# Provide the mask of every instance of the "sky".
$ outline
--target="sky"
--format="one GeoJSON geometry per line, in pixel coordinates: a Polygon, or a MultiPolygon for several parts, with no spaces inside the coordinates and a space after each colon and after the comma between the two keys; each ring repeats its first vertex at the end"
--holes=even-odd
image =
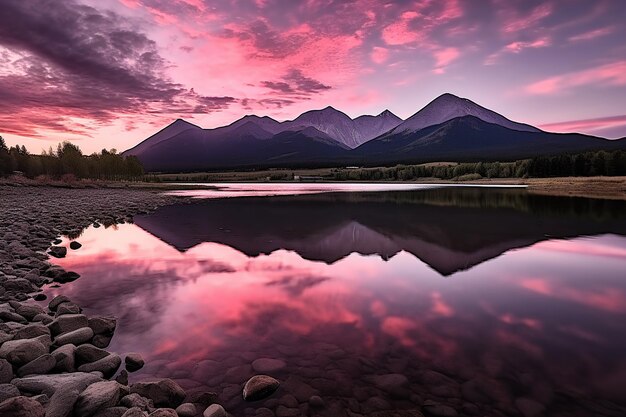
{"type": "Polygon", "coordinates": [[[575,131],[612,138],[626,137],[626,4],[621,0],[389,0],[3,0],[0,16],[0,133],[9,145],[20,144],[37,153],[66,139],[76,143],[87,153],[108,149],[126,150],[180,117],[208,129],[227,124],[247,114],[268,115],[282,121],[295,118],[304,111],[332,106],[353,117],[363,114],[377,114],[387,109],[406,119],[440,94],[447,92],[466,97],[513,120],[555,131],[575,131]]]}

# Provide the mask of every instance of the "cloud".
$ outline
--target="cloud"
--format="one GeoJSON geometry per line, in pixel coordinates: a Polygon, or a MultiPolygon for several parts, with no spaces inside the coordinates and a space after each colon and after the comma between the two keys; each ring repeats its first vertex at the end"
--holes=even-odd
{"type": "Polygon", "coordinates": [[[594,40],[595,39],[606,36],[614,32],[615,28],[613,27],[604,27],[606,28],[601,28],[581,33],[577,35],[571,36],[569,39],[570,42],[577,42],[594,40]]]}
{"type": "Polygon", "coordinates": [[[389,56],[389,51],[387,48],[381,47],[374,47],[371,52],[370,55],[372,61],[377,64],[382,64],[386,62],[389,56]]]}
{"type": "Polygon", "coordinates": [[[29,136],[40,136],[40,129],[59,130],[76,133],[85,132],[83,122],[88,120],[104,125],[122,114],[153,113],[185,113],[208,112],[225,108],[236,100],[231,97],[210,97],[198,94],[171,80],[165,73],[168,64],[159,53],[155,42],[134,28],[133,22],[109,11],[103,11],[68,0],[56,2],[37,0],[27,2],[8,0],[3,3],[3,12],[0,16],[0,45],[4,45],[5,69],[0,74],[0,122],[5,132],[29,136]]]}
{"type": "Polygon", "coordinates": [[[452,47],[448,47],[437,51],[434,54],[436,61],[434,73],[441,74],[445,72],[445,67],[446,67],[460,56],[460,51],[456,48],[452,47]]]}
{"type": "Polygon", "coordinates": [[[519,41],[511,42],[506,45],[500,50],[492,54],[487,57],[484,63],[486,65],[492,65],[497,63],[504,55],[509,54],[518,54],[528,49],[532,49],[545,48],[551,46],[552,42],[550,38],[545,36],[538,39],[531,41],[519,41]]]}
{"type": "Polygon", "coordinates": [[[587,85],[604,86],[610,85],[615,86],[622,86],[626,85],[626,61],[618,61],[612,63],[581,71],[556,76],[544,79],[531,84],[525,87],[525,92],[532,95],[543,95],[563,93],[571,89],[587,85]]]}
{"type": "Polygon", "coordinates": [[[620,115],[618,116],[605,117],[599,118],[578,120],[574,120],[544,124],[539,126],[543,130],[559,132],[575,132],[598,131],[615,128],[616,127],[626,126],[626,115],[620,115]]]}

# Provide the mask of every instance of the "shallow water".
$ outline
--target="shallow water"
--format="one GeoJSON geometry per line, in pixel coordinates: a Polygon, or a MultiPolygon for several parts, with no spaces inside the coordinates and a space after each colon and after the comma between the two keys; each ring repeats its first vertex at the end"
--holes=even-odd
{"type": "Polygon", "coordinates": [[[164,207],[151,214],[136,217],[133,224],[86,229],[79,239],[83,247],[57,262],[83,276],[71,284],[45,290],[49,296],[62,292],[81,305],[88,314],[109,314],[119,317],[119,326],[110,349],[119,352],[141,351],[148,365],[130,380],[153,376],[176,378],[185,388],[215,390],[228,411],[241,415],[254,415],[260,407],[268,407],[278,415],[367,415],[382,409],[418,408],[426,399],[454,407],[460,415],[519,415],[529,402],[546,407],[545,415],[622,415],[626,378],[626,207],[623,202],[529,195],[523,190],[460,188],[429,189],[210,199],[184,205],[164,207]],[[240,386],[255,373],[251,363],[260,357],[284,360],[284,367],[268,372],[282,381],[281,389],[270,400],[244,405],[240,386]],[[321,410],[306,405],[309,396],[319,394],[327,404],[321,410]],[[399,374],[390,385],[380,374],[399,374]]]}

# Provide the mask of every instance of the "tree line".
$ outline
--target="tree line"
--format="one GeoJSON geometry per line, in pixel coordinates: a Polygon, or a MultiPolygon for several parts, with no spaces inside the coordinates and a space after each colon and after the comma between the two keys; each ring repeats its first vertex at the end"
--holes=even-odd
{"type": "Polygon", "coordinates": [[[123,156],[117,153],[114,149],[110,150],[103,149],[100,153],[94,153],[90,155],[84,155],[78,146],[68,142],[59,143],[55,151],[51,148],[38,155],[30,154],[24,146],[7,147],[4,140],[0,135],[0,176],[7,176],[17,172],[29,178],[35,178],[43,176],[55,179],[80,179],[84,178],[106,180],[142,180],[145,171],[136,156],[123,156]]]}
{"type": "Polygon", "coordinates": [[[602,151],[539,157],[511,162],[442,163],[414,165],[400,165],[393,167],[346,169],[333,169],[330,179],[340,181],[383,181],[387,180],[408,181],[428,177],[443,179],[471,180],[483,178],[510,178],[588,176],[621,176],[626,175],[626,151],[617,150],[612,152],[602,151]]]}

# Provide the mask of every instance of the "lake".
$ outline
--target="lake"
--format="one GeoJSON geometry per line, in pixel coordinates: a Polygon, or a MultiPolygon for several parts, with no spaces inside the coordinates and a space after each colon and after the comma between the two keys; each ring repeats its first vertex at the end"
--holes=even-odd
{"type": "Polygon", "coordinates": [[[117,352],[141,352],[147,363],[130,381],[151,376],[175,378],[185,389],[215,391],[226,409],[235,415],[288,417],[302,414],[328,416],[384,415],[380,410],[421,408],[432,415],[555,416],[622,416],[626,400],[626,203],[617,201],[531,195],[524,189],[401,185],[235,184],[208,186],[176,193],[199,197],[191,203],[163,207],[151,214],[136,216],[133,223],[86,229],[78,239],[84,247],[55,262],[82,275],[79,280],[45,292],[51,297],[61,292],[85,308],[87,314],[116,315],[119,324],[110,349],[117,352]],[[281,389],[267,400],[246,404],[241,398],[241,386],[249,377],[264,372],[281,380],[281,389]],[[324,402],[323,408],[308,405],[309,397],[319,395],[324,402]]]}

